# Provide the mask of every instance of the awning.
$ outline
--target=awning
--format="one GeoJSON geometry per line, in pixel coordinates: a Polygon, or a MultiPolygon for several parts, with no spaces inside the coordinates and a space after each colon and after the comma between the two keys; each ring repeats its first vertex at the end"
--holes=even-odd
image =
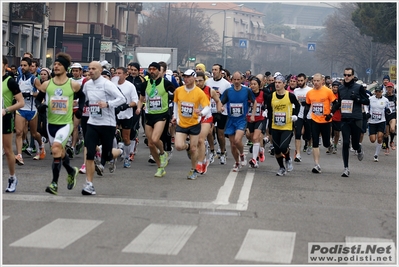
{"type": "Polygon", "coordinates": [[[121,45],[117,44],[115,44],[116,48],[121,52],[123,52],[125,47],[121,45]]]}
{"type": "Polygon", "coordinates": [[[251,24],[254,28],[258,28],[258,23],[251,20],[251,24]]]}
{"type": "Polygon", "coordinates": [[[245,25],[249,24],[248,23],[248,21],[246,20],[241,19],[241,23],[245,25]]]}
{"type": "Polygon", "coordinates": [[[148,68],[149,65],[153,62],[158,62],[163,61],[167,63],[168,66],[171,62],[171,54],[167,54],[147,53],[136,53],[137,60],[142,67],[144,68],[148,68]]]}
{"type": "Polygon", "coordinates": [[[264,26],[263,22],[259,22],[258,20],[257,24],[258,22],[259,28],[264,29],[265,28],[265,24],[264,26]]]}

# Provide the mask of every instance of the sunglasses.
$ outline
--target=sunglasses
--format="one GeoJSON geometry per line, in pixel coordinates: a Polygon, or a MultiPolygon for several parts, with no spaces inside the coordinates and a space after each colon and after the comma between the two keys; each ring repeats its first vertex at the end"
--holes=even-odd
{"type": "Polygon", "coordinates": [[[348,77],[352,76],[352,74],[343,74],[344,77],[348,77]]]}

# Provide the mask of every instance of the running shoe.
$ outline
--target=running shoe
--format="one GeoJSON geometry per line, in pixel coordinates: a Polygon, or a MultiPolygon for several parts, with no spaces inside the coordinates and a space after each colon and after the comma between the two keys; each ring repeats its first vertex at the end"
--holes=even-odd
{"type": "Polygon", "coordinates": [[[240,168],[240,163],[236,162],[233,166],[233,170],[232,168],[233,172],[238,172],[240,168]]]}
{"type": "Polygon", "coordinates": [[[276,174],[278,176],[283,176],[287,174],[285,173],[287,173],[285,168],[281,167],[276,174]]]}
{"type": "Polygon", "coordinates": [[[168,164],[168,154],[165,150],[164,153],[165,154],[160,155],[160,166],[161,168],[165,168],[168,164]]]}
{"type": "Polygon", "coordinates": [[[334,147],[333,150],[333,152],[331,153],[336,154],[337,152],[337,147],[334,147]]]}
{"type": "Polygon", "coordinates": [[[378,155],[374,155],[374,162],[378,162],[378,155]]]}
{"type": "Polygon", "coordinates": [[[45,189],[45,192],[47,192],[51,194],[57,195],[58,193],[57,194],[58,187],[57,183],[53,182],[45,189]]]}
{"type": "Polygon", "coordinates": [[[220,158],[221,153],[221,149],[219,148],[218,148],[216,153],[218,158],[220,158]]]}
{"type": "Polygon", "coordinates": [[[148,161],[150,163],[156,163],[152,155],[150,155],[148,161]]]}
{"type": "Polygon", "coordinates": [[[97,173],[99,176],[103,176],[104,170],[104,166],[100,163],[95,163],[95,169],[97,173]]]}
{"type": "Polygon", "coordinates": [[[86,168],[85,164],[82,164],[81,168],[79,169],[79,173],[84,174],[86,174],[86,168]]]}
{"type": "Polygon", "coordinates": [[[127,158],[124,160],[124,166],[122,167],[126,168],[130,168],[131,166],[130,160],[131,159],[127,158]]]}
{"type": "Polygon", "coordinates": [[[73,168],[74,170],[73,174],[68,174],[67,179],[67,186],[68,190],[72,190],[76,185],[77,180],[77,176],[79,172],[78,168],[76,167],[73,168]]]}
{"type": "Polygon", "coordinates": [[[344,171],[341,176],[342,177],[349,177],[350,173],[349,168],[346,167],[344,170],[344,171]]]}
{"type": "Polygon", "coordinates": [[[247,155],[243,154],[241,155],[240,156],[240,162],[241,166],[246,166],[247,165],[247,161],[246,156],[247,155]]]}
{"type": "Polygon", "coordinates": [[[8,185],[5,191],[5,192],[10,193],[12,193],[16,191],[16,188],[18,181],[16,177],[10,177],[8,180],[8,185]]]}
{"type": "Polygon", "coordinates": [[[315,165],[312,170],[313,173],[321,173],[321,170],[320,165],[315,165]]]}
{"type": "Polygon", "coordinates": [[[259,158],[260,162],[264,162],[265,160],[265,152],[264,154],[265,150],[263,147],[261,147],[259,153],[259,158]]]}
{"type": "Polygon", "coordinates": [[[326,152],[328,154],[332,154],[333,152],[333,145],[331,144],[328,148],[326,152]]]}
{"type": "Polygon", "coordinates": [[[116,169],[116,164],[117,160],[115,159],[114,159],[110,161],[109,164],[109,169],[110,173],[114,173],[116,169]]]}
{"type": "Polygon", "coordinates": [[[187,157],[191,160],[191,156],[190,145],[187,150],[186,148],[187,157]]]}
{"type": "Polygon", "coordinates": [[[362,147],[362,145],[359,145],[360,152],[357,153],[357,157],[359,161],[362,161],[364,157],[364,153],[362,147]]]}
{"type": "Polygon", "coordinates": [[[202,174],[202,172],[203,164],[197,163],[196,168],[197,172],[201,174],[202,174]]]}
{"type": "Polygon", "coordinates": [[[84,186],[82,190],[82,195],[95,195],[96,193],[96,192],[92,183],[91,182],[87,182],[84,186]]]}
{"type": "Polygon", "coordinates": [[[258,160],[253,159],[252,158],[249,162],[250,167],[253,168],[258,168],[259,166],[258,162],[256,161],[258,160]]]}
{"type": "Polygon", "coordinates": [[[308,146],[306,150],[307,155],[311,155],[313,150],[312,146],[308,146]]]}
{"type": "Polygon", "coordinates": [[[67,146],[66,148],[66,152],[69,158],[72,159],[73,159],[74,153],[74,149],[73,147],[67,146]]]}
{"type": "Polygon", "coordinates": [[[22,152],[25,152],[28,147],[29,147],[29,143],[25,142],[24,141],[22,148],[22,152]]]}
{"type": "Polygon", "coordinates": [[[210,153],[209,160],[210,163],[213,163],[215,159],[216,154],[214,151],[210,153]]]}
{"type": "Polygon", "coordinates": [[[301,156],[297,154],[294,159],[295,162],[301,162],[301,156]]]}
{"type": "Polygon", "coordinates": [[[84,141],[82,140],[76,145],[75,154],[76,155],[77,155],[81,153],[83,148],[84,148],[84,141]]]}
{"type": "Polygon", "coordinates": [[[396,150],[396,147],[394,142],[392,142],[394,141],[390,142],[390,146],[392,150],[396,150]]]}
{"type": "Polygon", "coordinates": [[[46,155],[46,151],[44,147],[39,149],[41,150],[40,151],[39,156],[40,160],[41,160],[45,159],[46,155]]]}
{"type": "Polygon", "coordinates": [[[192,180],[198,179],[197,178],[198,174],[197,170],[195,170],[191,169],[188,174],[187,177],[187,179],[192,180]]]}
{"type": "Polygon", "coordinates": [[[24,150],[21,151],[23,152],[29,156],[32,156],[33,154],[33,149],[34,148],[28,147],[24,150]]]}
{"type": "Polygon", "coordinates": [[[293,170],[293,166],[291,157],[287,160],[286,161],[286,169],[289,173],[290,172],[293,170]]]}
{"type": "Polygon", "coordinates": [[[275,151],[274,147],[271,147],[270,150],[270,155],[273,156],[274,156],[275,152],[275,151]]]}
{"type": "Polygon", "coordinates": [[[157,169],[157,171],[154,176],[159,178],[164,176],[166,173],[167,172],[163,169],[165,168],[161,168],[161,167],[157,169]]]}
{"type": "Polygon", "coordinates": [[[24,165],[24,162],[21,154],[19,154],[15,156],[16,163],[20,166],[24,165]]]}
{"type": "Polygon", "coordinates": [[[135,157],[134,153],[130,153],[129,156],[129,161],[134,161],[134,155],[135,157]]]}
{"type": "Polygon", "coordinates": [[[210,163],[209,159],[208,161],[207,159],[206,162],[202,164],[202,170],[201,174],[206,174],[207,172],[208,167],[210,163]]]}
{"type": "Polygon", "coordinates": [[[174,148],[172,146],[171,151],[166,151],[168,154],[168,158],[167,156],[168,162],[169,162],[173,156],[173,152],[174,148]]]}
{"type": "Polygon", "coordinates": [[[304,145],[303,152],[307,152],[307,147],[308,146],[304,145]]]}
{"type": "Polygon", "coordinates": [[[253,144],[253,142],[249,140],[248,140],[246,144],[248,146],[252,146],[253,144]]]}
{"type": "Polygon", "coordinates": [[[384,141],[382,144],[382,149],[386,149],[387,147],[387,145],[384,141]]]}
{"type": "Polygon", "coordinates": [[[224,165],[225,163],[226,165],[226,158],[225,154],[221,154],[220,157],[220,164],[224,165]]]}

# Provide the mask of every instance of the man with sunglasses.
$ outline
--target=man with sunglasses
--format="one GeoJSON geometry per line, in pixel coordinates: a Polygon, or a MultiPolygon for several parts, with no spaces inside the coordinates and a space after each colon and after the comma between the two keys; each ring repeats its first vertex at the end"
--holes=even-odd
{"type": "Polygon", "coordinates": [[[362,105],[369,105],[370,101],[363,86],[354,82],[354,68],[345,68],[344,73],[344,83],[338,87],[338,100],[331,110],[331,117],[339,107],[341,110],[341,129],[343,142],[342,151],[344,167],[344,171],[341,176],[344,177],[349,177],[350,173],[349,168],[349,145],[352,144],[353,149],[358,152],[357,156],[359,161],[363,160],[364,155],[362,147],[359,142],[363,123],[362,105]]]}

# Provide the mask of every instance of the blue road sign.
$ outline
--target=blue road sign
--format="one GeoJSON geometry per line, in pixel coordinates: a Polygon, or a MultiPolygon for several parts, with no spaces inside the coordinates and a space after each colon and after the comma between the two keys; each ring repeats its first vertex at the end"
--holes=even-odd
{"type": "Polygon", "coordinates": [[[247,39],[239,39],[239,47],[242,48],[247,48],[247,39]]]}
{"type": "Polygon", "coordinates": [[[316,44],[314,43],[308,43],[308,51],[312,51],[312,52],[316,50],[316,44]]]}
{"type": "Polygon", "coordinates": [[[366,74],[372,74],[373,72],[371,68],[367,68],[366,70],[366,74]]]}

